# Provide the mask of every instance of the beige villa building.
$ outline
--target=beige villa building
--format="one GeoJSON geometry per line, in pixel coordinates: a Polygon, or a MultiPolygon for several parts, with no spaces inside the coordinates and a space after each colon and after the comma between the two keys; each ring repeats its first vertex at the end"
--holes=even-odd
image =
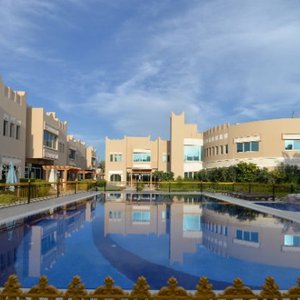
{"type": "Polygon", "coordinates": [[[283,163],[300,166],[300,118],[289,118],[266,120],[237,124],[223,124],[209,129],[204,132],[198,132],[196,124],[185,124],[184,113],[176,115],[172,112],[170,126],[170,141],[159,139],[153,141],[148,137],[125,137],[120,140],[113,140],[106,138],[106,150],[105,154],[106,168],[106,180],[133,184],[136,181],[152,181],[152,174],[156,171],[172,171],[175,177],[193,178],[195,173],[202,169],[225,167],[242,162],[252,162],[261,167],[273,168],[283,163]]]}
{"type": "Polygon", "coordinates": [[[4,85],[0,78],[0,180],[5,181],[10,162],[12,162],[16,171],[17,178],[31,178],[44,179],[48,180],[52,168],[56,173],[56,178],[61,178],[67,180],[89,178],[94,178],[96,174],[97,159],[96,158],[96,149],[92,147],[87,147],[84,142],[78,140],[68,134],[67,121],[62,121],[57,117],[55,112],[46,112],[44,108],[35,108],[27,105],[27,98],[25,92],[16,91],[4,85]]]}
{"type": "Polygon", "coordinates": [[[137,181],[147,181],[151,183],[153,179],[153,173],[156,171],[173,172],[175,177],[182,176],[196,172],[203,168],[202,154],[203,140],[203,134],[197,131],[197,124],[185,124],[184,113],[177,116],[172,113],[170,121],[171,121],[170,135],[171,137],[170,141],[163,140],[160,138],[151,141],[150,137],[125,137],[120,140],[112,140],[107,137],[105,142],[106,148],[105,156],[106,170],[105,179],[108,181],[129,182],[132,184],[137,181]]]}
{"type": "Polygon", "coordinates": [[[0,77],[0,180],[5,180],[9,164],[11,161],[15,167],[18,178],[24,176],[25,163],[25,151],[26,129],[26,110],[27,106],[26,101],[26,93],[21,91],[14,91],[11,87],[5,86],[0,77]]]}
{"type": "Polygon", "coordinates": [[[300,118],[285,118],[281,119],[275,119],[258,121],[231,125],[227,124],[216,126],[204,132],[204,167],[207,168],[225,167],[236,164],[242,161],[255,163],[260,167],[274,168],[282,163],[300,166],[300,118]]]}
{"type": "Polygon", "coordinates": [[[49,166],[56,165],[63,166],[67,165],[67,122],[60,121],[54,112],[47,112],[42,108],[37,108],[27,107],[27,132],[26,155],[27,176],[30,178],[43,178],[43,166],[49,166]]]}

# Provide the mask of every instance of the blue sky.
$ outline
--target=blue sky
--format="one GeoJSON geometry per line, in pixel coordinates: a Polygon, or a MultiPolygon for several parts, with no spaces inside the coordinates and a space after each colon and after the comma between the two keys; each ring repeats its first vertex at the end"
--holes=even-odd
{"type": "Polygon", "coordinates": [[[169,138],[169,118],[171,112],[185,112],[187,121],[197,123],[201,131],[213,125],[227,122],[234,123],[267,118],[290,117],[293,112],[300,118],[300,1],[284,0],[226,0],[221,1],[209,0],[0,0],[0,73],[4,82],[15,89],[28,91],[28,104],[39,107],[43,106],[48,111],[55,111],[60,119],[68,121],[69,132],[97,148],[103,159],[104,137],[120,138],[124,135],[150,135],[154,138],[159,136],[169,138]]]}

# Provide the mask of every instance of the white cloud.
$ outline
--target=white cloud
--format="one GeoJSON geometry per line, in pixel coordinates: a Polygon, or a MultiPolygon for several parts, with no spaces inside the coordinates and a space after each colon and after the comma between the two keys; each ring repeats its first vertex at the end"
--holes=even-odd
{"type": "MultiPolygon", "coordinates": [[[[186,1],[184,8],[168,13],[168,5],[173,5],[173,1],[161,3],[148,1],[139,3],[136,16],[133,11],[124,22],[122,28],[115,28],[113,36],[103,42],[99,50],[99,56],[113,48],[111,60],[118,60],[118,65],[113,69],[103,65],[95,58],[93,68],[77,64],[63,68],[66,76],[59,79],[53,87],[53,92],[50,96],[61,109],[87,120],[91,114],[99,116],[99,126],[114,127],[114,134],[168,136],[170,113],[185,111],[187,121],[199,123],[201,129],[224,122],[239,122],[263,118],[289,116],[293,110],[300,113],[299,88],[300,70],[300,1],[228,0],[230,1],[186,1]],[[122,62],[117,56],[124,54],[122,62]]],[[[7,5],[12,2],[4,0],[6,4],[6,12],[0,12],[0,25],[11,17],[12,27],[5,25],[9,29],[3,38],[2,43],[8,38],[8,44],[18,55],[38,59],[40,54],[32,45],[35,35],[39,30],[28,16],[45,13],[45,17],[50,18],[54,11],[59,11],[58,2],[30,0],[32,13],[23,3],[28,1],[15,0],[17,4],[16,11],[7,5]],[[23,37],[24,30],[30,32],[23,37]]],[[[109,1],[110,13],[122,10],[122,2],[109,1]]],[[[79,7],[85,3],[79,0],[69,0],[71,4],[79,7]]],[[[92,2],[88,1],[89,5],[85,5],[83,9],[88,10],[92,2]]],[[[100,1],[104,6],[107,1],[100,1]]]]}
{"type": "MultiPolygon", "coordinates": [[[[99,88],[98,92],[90,96],[86,104],[81,106],[111,120],[115,128],[124,134],[149,134],[166,135],[168,128],[168,118],[171,111],[180,112],[185,110],[188,120],[198,123],[203,128],[222,122],[264,118],[267,114],[286,113],[286,105],[296,105],[299,100],[299,86],[298,82],[300,54],[300,30],[299,11],[296,7],[300,8],[297,2],[273,1],[272,4],[268,1],[209,1],[207,2],[191,2],[190,9],[171,18],[164,19],[152,26],[150,31],[143,41],[145,46],[139,49],[139,55],[127,58],[132,63],[121,73],[127,72],[126,76],[111,88],[99,88]],[[292,76],[297,77],[291,81],[292,76]]],[[[139,24],[131,20],[131,27],[126,25],[126,32],[121,32],[117,42],[122,41],[122,35],[127,37],[137,34],[139,24]]],[[[66,107],[70,104],[61,104],[66,107]]]]}

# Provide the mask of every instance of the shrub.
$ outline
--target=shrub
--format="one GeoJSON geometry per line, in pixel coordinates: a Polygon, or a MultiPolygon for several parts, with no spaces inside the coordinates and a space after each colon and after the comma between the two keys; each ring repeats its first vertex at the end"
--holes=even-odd
{"type": "Polygon", "coordinates": [[[33,182],[37,183],[35,184],[36,190],[36,197],[41,197],[48,196],[51,186],[48,181],[43,180],[39,179],[37,179],[33,182]]]}

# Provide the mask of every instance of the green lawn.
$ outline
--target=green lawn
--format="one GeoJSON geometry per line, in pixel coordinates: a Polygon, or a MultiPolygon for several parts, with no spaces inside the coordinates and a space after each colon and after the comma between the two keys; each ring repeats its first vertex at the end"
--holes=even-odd
{"type": "Polygon", "coordinates": [[[17,199],[18,198],[14,195],[8,194],[0,194],[0,204],[9,204],[14,203],[17,199]]]}

